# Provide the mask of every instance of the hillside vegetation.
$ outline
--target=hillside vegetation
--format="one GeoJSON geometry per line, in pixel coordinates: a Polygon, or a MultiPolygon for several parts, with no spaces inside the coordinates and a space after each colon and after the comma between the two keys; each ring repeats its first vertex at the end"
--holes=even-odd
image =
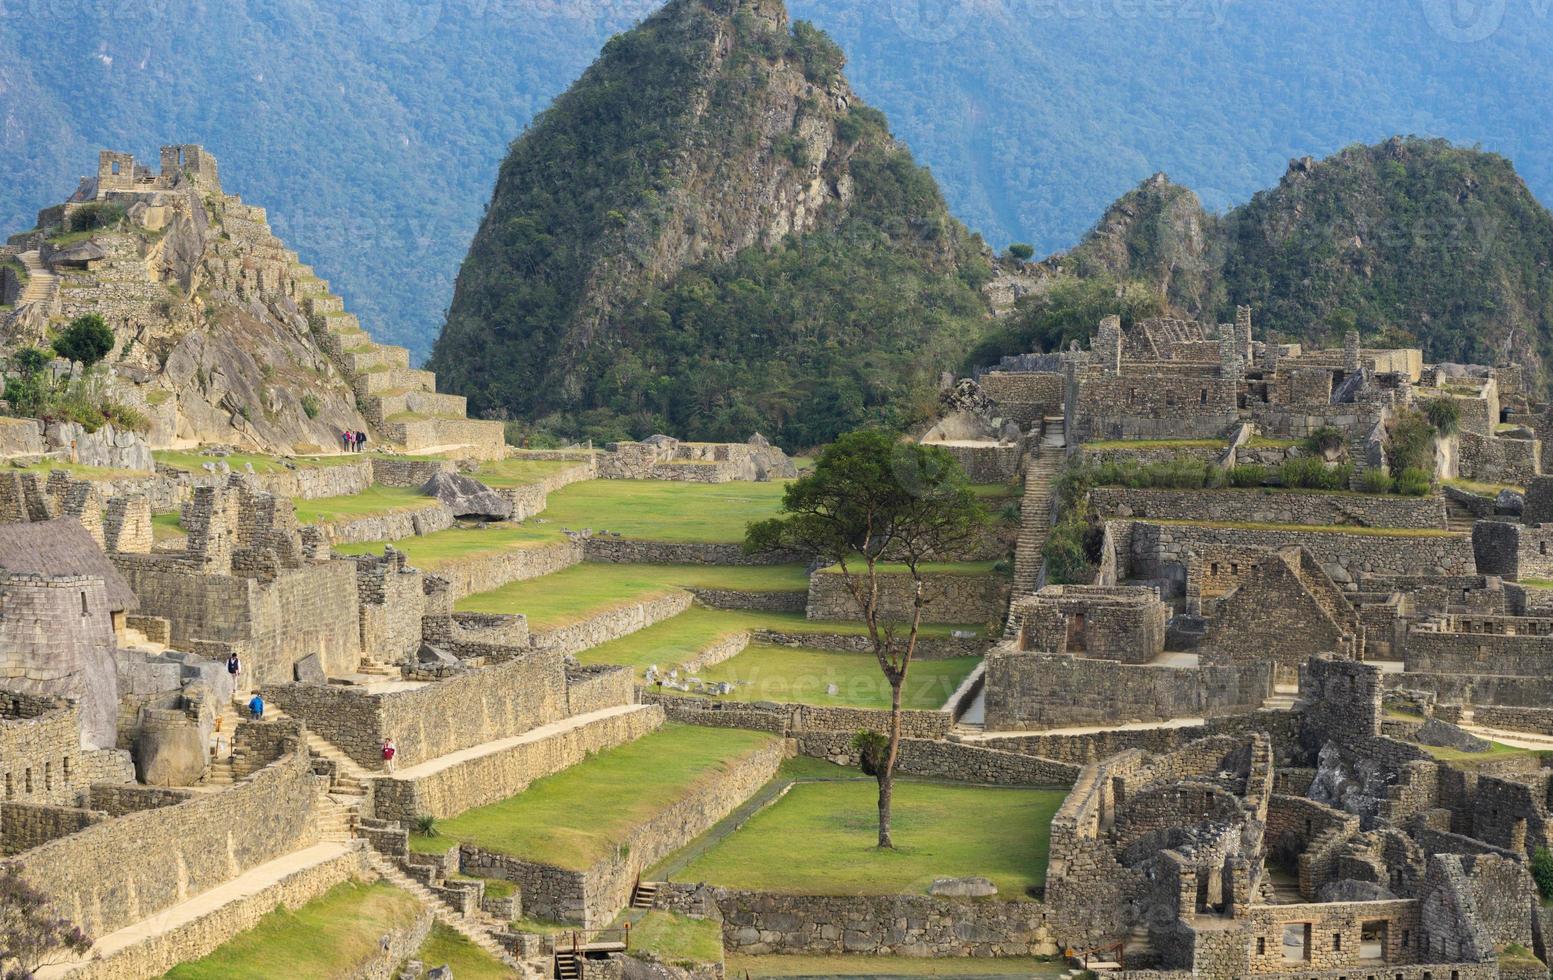
{"type": "Polygon", "coordinates": [[[864,423],[902,424],[931,412],[938,371],[954,364],[985,330],[987,309],[978,289],[991,274],[985,247],[950,216],[935,182],[889,134],[886,120],[847,88],[841,50],[810,24],[791,25],[779,0],[676,0],[635,30],[612,39],[599,59],[513,146],[458,282],[453,304],[430,365],[476,410],[534,420],[542,431],[597,440],[666,430],[702,440],[742,438],[757,428],[788,445],[814,445],[864,423]]]}

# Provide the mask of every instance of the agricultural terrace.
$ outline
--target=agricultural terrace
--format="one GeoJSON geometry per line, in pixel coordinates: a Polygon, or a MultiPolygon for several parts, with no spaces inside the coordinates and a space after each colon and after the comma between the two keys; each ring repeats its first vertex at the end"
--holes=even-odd
{"type": "Polygon", "coordinates": [[[584,563],[540,577],[511,583],[496,590],[469,596],[457,602],[457,610],[486,613],[522,613],[528,617],[530,629],[553,629],[571,624],[608,609],[658,598],[678,589],[701,588],[730,589],[749,592],[801,592],[807,590],[808,572],[802,565],[756,566],[648,565],[584,563]]]}
{"type": "MultiPolygon", "coordinates": [[[[838,652],[757,644],[730,659],[698,673],[699,678],[707,683],[731,682],[738,700],[792,702],[816,705],[890,709],[892,693],[873,653],[838,652]]],[[[914,660],[903,688],[903,708],[935,711],[943,706],[980,661],[979,657],[970,656],[941,660],[914,660]]]]}
{"type": "Polygon", "coordinates": [[[1051,820],[1068,792],[1062,789],[1024,789],[945,784],[899,777],[895,786],[893,827],[896,849],[877,849],[877,784],[837,766],[828,768],[849,778],[801,779],[784,795],[670,875],[671,880],[791,894],[836,895],[924,894],[935,878],[985,875],[997,885],[1000,900],[1020,900],[1045,883],[1051,820]]]}
{"type": "Polygon", "coordinates": [[[411,836],[411,848],[437,854],[459,843],[469,843],[486,850],[573,869],[584,869],[615,852],[634,830],[698,788],[721,779],[735,761],[769,744],[775,736],[739,729],[716,729],[670,724],[647,736],[598,754],[562,772],[539,780],[515,796],[437,823],[437,837],[411,836]]]}

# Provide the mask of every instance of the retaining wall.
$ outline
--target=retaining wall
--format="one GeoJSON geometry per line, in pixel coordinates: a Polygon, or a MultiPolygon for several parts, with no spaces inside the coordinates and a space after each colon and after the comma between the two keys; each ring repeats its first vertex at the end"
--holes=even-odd
{"type": "Polygon", "coordinates": [[[1444,500],[1437,497],[1372,496],[1338,492],[1326,493],[1250,489],[1182,490],[1102,487],[1091,490],[1091,501],[1099,514],[1112,517],[1165,520],[1207,520],[1231,522],[1406,529],[1446,529],[1447,524],[1444,500]]]}
{"type": "MultiPolygon", "coordinates": [[[[991,574],[936,574],[924,575],[924,595],[927,602],[923,610],[922,622],[939,624],[958,623],[980,624],[1001,621],[1008,605],[1009,587],[1004,580],[991,574]]],[[[856,621],[863,617],[858,605],[847,588],[844,576],[838,572],[816,572],[810,576],[806,613],[809,619],[856,621]]],[[[880,614],[882,619],[904,623],[911,619],[914,584],[910,576],[903,573],[880,574],[880,614]]]]}

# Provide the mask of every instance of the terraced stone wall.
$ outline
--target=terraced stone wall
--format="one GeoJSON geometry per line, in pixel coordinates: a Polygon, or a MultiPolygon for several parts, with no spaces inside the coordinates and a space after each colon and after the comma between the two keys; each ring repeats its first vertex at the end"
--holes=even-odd
{"type": "MultiPolygon", "coordinates": [[[[989,623],[1002,620],[1009,599],[1009,586],[1004,580],[989,574],[965,574],[931,573],[924,576],[924,592],[927,603],[923,611],[922,622],[938,624],[959,623],[989,623]]],[[[847,588],[844,576],[840,573],[816,572],[810,576],[806,614],[809,619],[855,621],[863,618],[858,605],[847,588]]],[[[914,583],[908,574],[888,573],[880,576],[881,599],[880,614],[883,619],[899,622],[910,622],[914,583]]]]}

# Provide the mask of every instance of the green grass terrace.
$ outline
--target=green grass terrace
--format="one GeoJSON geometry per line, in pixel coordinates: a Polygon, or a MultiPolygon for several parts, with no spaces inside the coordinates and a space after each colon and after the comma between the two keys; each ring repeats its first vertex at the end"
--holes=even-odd
{"type": "Polygon", "coordinates": [[[562,472],[585,465],[582,461],[540,460],[515,456],[502,460],[481,463],[474,476],[483,483],[494,488],[507,488],[534,484],[562,472]]]}
{"type": "Polygon", "coordinates": [[[377,953],[383,934],[408,926],[418,915],[420,903],[413,895],[387,884],[346,882],[336,886],[317,899],[293,911],[279,906],[252,928],[231,939],[201,959],[179,965],[165,975],[166,980],[227,980],[239,977],[261,980],[325,980],[350,975],[377,953]]]}
{"type": "Polygon", "coordinates": [[[576,870],[585,869],[616,852],[632,831],[700,787],[717,781],[741,758],[770,744],[776,736],[751,731],[668,724],[652,734],[596,755],[560,773],[539,780],[517,795],[438,823],[435,838],[411,834],[410,846],[420,852],[439,853],[462,842],[486,850],[576,870]]]}
{"type": "MultiPolygon", "coordinates": [[[[830,706],[889,709],[892,694],[874,655],[755,644],[738,655],[697,674],[704,681],[711,683],[726,681],[734,684],[732,698],[742,701],[775,701],[830,706]]],[[[934,710],[941,708],[981,660],[975,656],[936,660],[914,660],[903,688],[903,708],[934,710]]]]}
{"type": "MultiPolygon", "coordinates": [[[[740,633],[762,629],[786,633],[867,635],[863,622],[810,620],[800,613],[712,609],[697,604],[681,614],[621,638],[574,654],[585,665],[607,664],[631,667],[640,675],[649,666],[655,665],[665,671],[681,664],[721,641],[740,633]]],[[[979,635],[984,627],[975,625],[931,625],[922,627],[922,636],[946,637],[957,631],[979,635]]]]}
{"type": "Polygon", "coordinates": [[[790,791],[670,876],[672,880],[788,894],[839,895],[924,894],[932,881],[939,877],[988,876],[997,886],[1000,900],[1022,900],[1045,883],[1051,820],[1067,794],[1067,790],[986,787],[902,779],[896,781],[892,829],[896,849],[877,849],[877,784],[869,777],[797,782],[790,791]]]}
{"type": "Polygon", "coordinates": [[[654,599],[683,588],[730,589],[751,592],[794,592],[807,590],[808,574],[803,565],[751,566],[668,565],[584,563],[540,577],[511,583],[497,590],[467,596],[455,605],[459,611],[490,613],[522,613],[528,617],[530,629],[546,630],[563,627],[616,607],[654,599]]]}

